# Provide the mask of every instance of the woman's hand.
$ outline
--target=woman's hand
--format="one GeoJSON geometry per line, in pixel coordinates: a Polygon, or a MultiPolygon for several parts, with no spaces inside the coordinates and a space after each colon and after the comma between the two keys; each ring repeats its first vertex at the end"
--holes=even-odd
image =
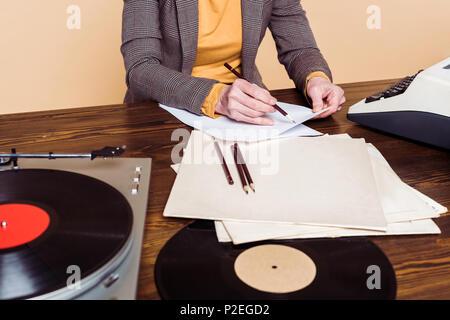
{"type": "Polygon", "coordinates": [[[273,120],[263,117],[265,113],[270,113],[275,112],[275,108],[273,106],[278,101],[266,90],[257,86],[256,84],[252,84],[245,80],[241,79],[236,79],[232,85],[225,87],[222,91],[218,102],[215,107],[215,112],[226,116],[237,121],[261,125],[273,125],[273,120]]]}
{"type": "Polygon", "coordinates": [[[324,109],[329,107],[330,109],[321,114],[314,118],[324,118],[340,110],[342,105],[346,101],[343,89],[331,83],[326,79],[322,77],[313,77],[308,81],[307,90],[307,95],[312,99],[313,112],[317,112],[324,109]]]}

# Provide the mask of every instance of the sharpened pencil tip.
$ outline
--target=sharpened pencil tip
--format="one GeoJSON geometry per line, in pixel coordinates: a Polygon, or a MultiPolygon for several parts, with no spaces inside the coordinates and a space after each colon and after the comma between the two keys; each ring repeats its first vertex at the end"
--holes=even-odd
{"type": "Polygon", "coordinates": [[[293,118],[288,115],[286,115],[286,118],[292,122],[292,123],[296,124],[296,122],[293,118]]]}
{"type": "Polygon", "coordinates": [[[243,188],[245,193],[248,194],[248,186],[244,186],[243,188]]]}
{"type": "Polygon", "coordinates": [[[255,187],[253,183],[251,185],[250,183],[250,188],[251,188],[253,192],[257,192],[255,191],[255,187]]]}

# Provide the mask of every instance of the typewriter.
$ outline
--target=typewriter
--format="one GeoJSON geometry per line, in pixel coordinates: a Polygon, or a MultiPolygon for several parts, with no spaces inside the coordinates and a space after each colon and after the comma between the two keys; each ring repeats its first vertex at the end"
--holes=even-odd
{"type": "Polygon", "coordinates": [[[375,129],[449,150],[450,146],[450,57],[437,64],[410,76],[404,78],[390,87],[380,92],[374,94],[362,100],[350,107],[347,118],[362,125],[375,129]]]}

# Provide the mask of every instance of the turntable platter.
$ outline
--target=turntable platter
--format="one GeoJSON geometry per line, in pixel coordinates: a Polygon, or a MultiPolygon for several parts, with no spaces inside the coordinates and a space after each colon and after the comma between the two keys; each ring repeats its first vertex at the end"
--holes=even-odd
{"type": "Polygon", "coordinates": [[[133,217],[130,205],[121,193],[108,184],[97,179],[80,174],[65,171],[41,169],[20,169],[0,172],[0,299],[31,298],[66,287],[70,275],[71,267],[76,266],[80,271],[81,280],[96,271],[113,258],[123,248],[130,236],[133,223],[133,217]]]}

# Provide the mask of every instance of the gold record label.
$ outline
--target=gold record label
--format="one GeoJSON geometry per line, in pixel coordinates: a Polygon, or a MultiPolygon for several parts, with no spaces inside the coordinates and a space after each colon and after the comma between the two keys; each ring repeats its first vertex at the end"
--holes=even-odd
{"type": "Polygon", "coordinates": [[[244,251],[236,258],[234,266],[235,272],[239,279],[252,288],[262,291],[272,293],[288,293],[300,290],[312,283],[316,276],[316,265],[310,257],[301,251],[290,246],[269,244],[253,247],[244,251]]]}

